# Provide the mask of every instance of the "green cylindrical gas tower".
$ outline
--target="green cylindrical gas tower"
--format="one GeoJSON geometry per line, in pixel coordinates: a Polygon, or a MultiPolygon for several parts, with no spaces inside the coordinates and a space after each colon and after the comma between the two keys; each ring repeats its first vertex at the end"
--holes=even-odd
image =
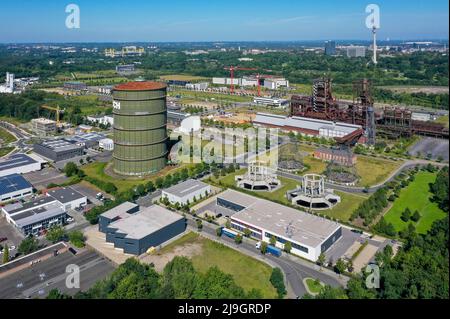
{"type": "Polygon", "coordinates": [[[155,82],[131,82],[116,86],[113,91],[114,137],[114,144],[113,163],[115,172],[122,175],[135,176],[145,175],[154,173],[160,170],[166,166],[168,153],[167,146],[167,131],[166,84],[155,82]]]}

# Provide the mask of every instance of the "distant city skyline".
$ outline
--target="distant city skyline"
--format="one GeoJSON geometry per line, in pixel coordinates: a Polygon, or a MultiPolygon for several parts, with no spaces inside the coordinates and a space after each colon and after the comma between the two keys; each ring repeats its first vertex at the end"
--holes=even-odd
{"type": "Polygon", "coordinates": [[[169,4],[159,1],[131,0],[127,2],[112,0],[102,0],[90,1],[86,0],[72,1],[45,0],[41,1],[24,0],[19,3],[15,2],[3,2],[0,14],[0,43],[29,43],[112,42],[198,42],[281,41],[370,40],[371,34],[365,25],[366,16],[365,7],[371,3],[377,4],[381,11],[381,28],[378,33],[380,40],[448,40],[449,18],[449,4],[447,0],[395,0],[364,1],[360,0],[345,1],[325,0],[319,2],[280,0],[275,3],[265,0],[231,1],[219,2],[202,0],[192,1],[173,0],[169,4]],[[80,29],[68,29],[65,24],[68,14],[64,9],[71,3],[78,5],[81,12],[80,29]]]}

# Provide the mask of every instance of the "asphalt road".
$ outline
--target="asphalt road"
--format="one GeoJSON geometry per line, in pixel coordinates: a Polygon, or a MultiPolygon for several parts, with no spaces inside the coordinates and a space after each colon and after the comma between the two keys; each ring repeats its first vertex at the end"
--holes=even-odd
{"type": "Polygon", "coordinates": [[[44,298],[50,290],[56,288],[61,291],[72,295],[81,290],[85,290],[91,287],[94,283],[110,274],[115,269],[108,261],[93,251],[84,251],[74,256],[71,252],[67,252],[39,263],[31,267],[12,274],[4,278],[0,279],[0,299],[35,298],[44,298]],[[67,279],[66,267],[72,264],[76,265],[80,267],[80,289],[70,289],[66,287],[66,277],[67,279]]]}
{"type": "MultiPolygon", "coordinates": [[[[335,287],[344,286],[349,278],[343,276],[341,277],[327,269],[320,270],[320,268],[310,262],[284,254],[280,257],[276,257],[269,254],[261,256],[255,247],[255,241],[245,238],[241,244],[236,245],[232,239],[225,236],[223,236],[219,239],[216,235],[216,227],[212,226],[205,222],[203,222],[203,227],[202,232],[219,240],[232,245],[245,254],[262,260],[279,267],[283,272],[290,288],[295,295],[300,297],[307,293],[307,291],[303,283],[303,279],[308,278],[318,279],[324,283],[335,287]]],[[[189,226],[196,228],[196,222],[189,216],[187,216],[189,226]]]]}

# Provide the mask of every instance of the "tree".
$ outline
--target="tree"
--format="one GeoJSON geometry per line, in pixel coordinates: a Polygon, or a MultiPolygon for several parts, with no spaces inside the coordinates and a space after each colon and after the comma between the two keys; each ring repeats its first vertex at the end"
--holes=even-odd
{"type": "Polygon", "coordinates": [[[155,191],[155,186],[153,182],[151,181],[149,181],[145,186],[146,191],[147,193],[151,193],[155,191]]]}
{"type": "Polygon", "coordinates": [[[238,234],[235,238],[235,243],[237,244],[241,244],[243,239],[242,236],[243,235],[238,234]]]}
{"type": "Polygon", "coordinates": [[[25,238],[20,244],[18,248],[18,252],[25,255],[29,254],[39,249],[39,244],[37,240],[32,236],[25,238]]]}
{"type": "Polygon", "coordinates": [[[284,251],[288,253],[290,253],[292,249],[292,245],[291,242],[287,241],[284,245],[284,251]]]}
{"type": "Polygon", "coordinates": [[[140,184],[136,187],[135,192],[137,196],[143,196],[145,193],[145,186],[141,184],[140,184]]]}
{"type": "Polygon", "coordinates": [[[80,231],[73,231],[68,234],[69,240],[75,247],[79,248],[83,248],[85,245],[85,238],[82,232],[80,231]]]}
{"type": "Polygon", "coordinates": [[[404,222],[408,222],[411,217],[411,212],[409,208],[406,208],[403,212],[401,216],[401,218],[404,222]]]}
{"type": "Polygon", "coordinates": [[[163,187],[164,181],[161,177],[158,177],[155,182],[156,187],[157,189],[161,189],[163,187]]]}
{"type": "Polygon", "coordinates": [[[228,218],[225,225],[226,228],[230,229],[231,227],[231,222],[228,218]]]}
{"type": "Polygon", "coordinates": [[[72,162],[68,162],[65,166],[64,168],[64,172],[68,178],[78,173],[78,168],[76,164],[72,162]]]}
{"type": "Polygon", "coordinates": [[[418,222],[420,220],[421,216],[419,212],[419,211],[416,210],[412,216],[411,215],[411,220],[415,222],[418,222]]]}
{"type": "Polygon", "coordinates": [[[249,228],[245,228],[244,231],[245,238],[246,237],[250,237],[252,233],[252,232],[249,228]]]}
{"type": "Polygon", "coordinates": [[[217,229],[216,227],[216,235],[219,237],[223,236],[222,235],[222,227],[218,227],[217,229]]]}
{"type": "Polygon", "coordinates": [[[273,235],[272,235],[270,239],[270,244],[273,246],[275,246],[277,241],[276,237],[273,235]]]}
{"type": "Polygon", "coordinates": [[[284,281],[284,277],[282,272],[280,268],[277,267],[272,269],[272,273],[270,279],[271,284],[274,286],[277,291],[278,297],[278,298],[282,299],[287,292],[286,289],[284,281]]]}
{"type": "Polygon", "coordinates": [[[202,220],[198,219],[197,219],[196,223],[197,221],[197,228],[200,232],[201,231],[203,227],[202,220]]]}
{"type": "Polygon", "coordinates": [[[261,242],[260,250],[263,255],[265,255],[267,252],[267,248],[268,244],[267,243],[263,241],[264,242],[261,242]]]}
{"type": "Polygon", "coordinates": [[[9,262],[9,247],[6,243],[3,250],[3,263],[5,263],[9,262]]]}
{"type": "Polygon", "coordinates": [[[326,257],[324,253],[321,253],[318,258],[317,260],[317,264],[321,267],[322,270],[322,268],[325,264],[326,260],[326,257]]]}
{"type": "Polygon", "coordinates": [[[72,299],[72,297],[66,294],[61,293],[58,289],[52,289],[47,296],[46,299],[54,300],[61,299],[72,299]]]}
{"type": "Polygon", "coordinates": [[[340,258],[339,258],[336,263],[335,267],[335,271],[340,275],[345,272],[345,271],[347,268],[346,263],[340,258]]]}
{"type": "Polygon", "coordinates": [[[59,241],[63,240],[66,235],[64,228],[61,226],[51,226],[46,235],[46,239],[53,243],[59,242],[59,241]]]}
{"type": "Polygon", "coordinates": [[[82,157],[79,161],[79,162],[82,166],[84,164],[84,160],[82,157]]]}

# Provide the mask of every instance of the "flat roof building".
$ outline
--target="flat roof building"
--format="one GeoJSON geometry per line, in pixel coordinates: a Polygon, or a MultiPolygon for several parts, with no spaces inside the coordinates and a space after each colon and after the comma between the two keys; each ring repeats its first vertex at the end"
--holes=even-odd
{"type": "Polygon", "coordinates": [[[79,145],[64,139],[53,140],[45,141],[40,143],[34,144],[33,149],[34,152],[52,161],[56,162],[73,158],[73,157],[82,156],[85,148],[84,145],[79,145]]]}
{"type": "Polygon", "coordinates": [[[2,207],[2,211],[5,216],[7,221],[21,231],[25,236],[39,234],[44,230],[54,225],[61,225],[65,223],[67,215],[66,211],[56,199],[52,197],[43,197],[24,203],[19,202],[2,207]]]}
{"type": "Polygon", "coordinates": [[[210,185],[200,181],[191,179],[185,181],[166,189],[162,191],[162,198],[167,198],[170,203],[184,205],[188,203],[192,203],[201,198],[207,197],[211,193],[211,189],[210,185]]]}
{"type": "Polygon", "coordinates": [[[61,188],[52,189],[47,192],[47,196],[51,197],[58,201],[66,210],[79,208],[87,205],[87,197],[81,194],[70,187],[65,187],[61,188]]]}
{"type": "Polygon", "coordinates": [[[184,232],[186,228],[186,221],[184,217],[168,210],[160,206],[155,205],[135,213],[137,207],[130,203],[126,203],[115,208],[113,212],[109,211],[100,216],[99,230],[106,234],[106,241],[114,244],[115,248],[122,249],[124,253],[136,255],[140,255],[146,252],[153,247],[157,247],[174,237],[184,232]],[[102,223],[109,219],[113,222],[108,224],[102,223]]]}
{"type": "Polygon", "coordinates": [[[33,132],[34,132],[39,136],[43,136],[43,137],[56,134],[57,132],[57,125],[55,121],[43,118],[39,118],[37,119],[33,119],[31,120],[32,128],[33,132]]]}
{"type": "Polygon", "coordinates": [[[6,176],[14,174],[23,174],[27,173],[41,170],[42,165],[45,161],[37,156],[30,154],[26,154],[18,153],[9,156],[5,158],[0,158],[0,177],[6,176]]]}
{"type": "Polygon", "coordinates": [[[231,217],[231,227],[236,230],[242,232],[248,228],[252,232],[251,236],[255,238],[269,243],[273,235],[277,239],[276,246],[283,249],[286,242],[290,242],[292,246],[291,252],[302,257],[312,261],[316,261],[320,254],[329,249],[342,235],[342,226],[338,223],[282,205],[266,200],[261,199],[232,190],[227,190],[217,196],[217,205],[227,208],[235,212],[231,217]]]}
{"type": "Polygon", "coordinates": [[[258,113],[252,123],[258,125],[281,128],[281,130],[298,132],[303,134],[321,136],[328,138],[343,137],[362,128],[361,126],[352,124],[322,120],[300,117],[288,117],[280,115],[262,113],[258,113]]]}
{"type": "Polygon", "coordinates": [[[6,176],[0,177],[0,202],[8,201],[21,198],[33,194],[33,188],[31,184],[24,178],[18,174],[13,174],[6,176]]]}

